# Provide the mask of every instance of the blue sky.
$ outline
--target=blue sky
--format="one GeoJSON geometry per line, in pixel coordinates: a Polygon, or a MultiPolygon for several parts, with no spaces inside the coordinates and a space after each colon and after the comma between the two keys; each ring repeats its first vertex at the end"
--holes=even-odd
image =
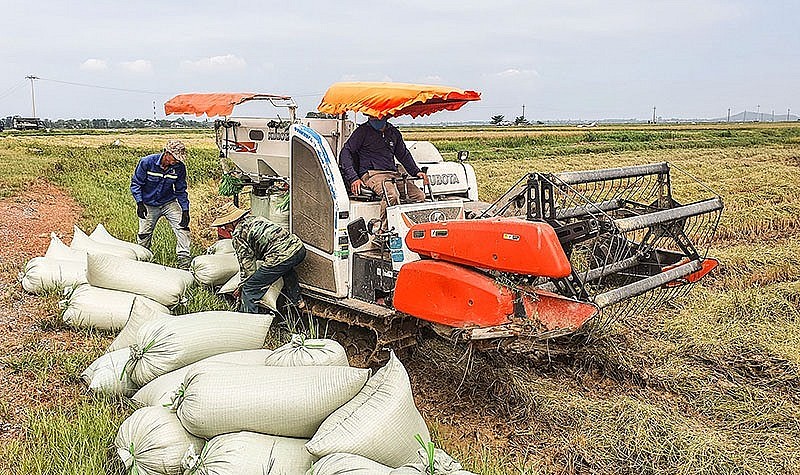
{"type": "Polygon", "coordinates": [[[443,84],[480,91],[483,99],[456,112],[443,112],[419,121],[484,120],[499,113],[511,120],[523,112],[531,120],[625,118],[650,118],[655,105],[659,117],[724,117],[728,108],[781,115],[800,112],[800,2],[699,0],[693,1],[526,1],[497,0],[476,2],[443,0],[302,2],[208,1],[152,1],[120,2],[39,0],[35,2],[3,1],[0,5],[0,115],[31,115],[30,83],[24,77],[31,74],[44,79],[36,82],[36,115],[53,119],[97,117],[119,118],[152,117],[155,100],[157,117],[163,117],[163,103],[175,94],[190,92],[259,92],[293,95],[304,113],[315,108],[328,85],[341,80],[378,80],[443,84]],[[72,85],[65,82],[150,92],[139,93],[72,85]]]}

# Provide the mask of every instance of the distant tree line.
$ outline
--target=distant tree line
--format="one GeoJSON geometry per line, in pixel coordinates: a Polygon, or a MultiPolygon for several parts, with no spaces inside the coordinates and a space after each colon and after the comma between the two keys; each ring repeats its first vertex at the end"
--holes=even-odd
{"type": "MultiPolygon", "coordinates": [[[[60,119],[56,120],[44,119],[38,119],[40,126],[49,129],[113,129],[136,128],[213,128],[213,121],[206,120],[200,121],[182,118],[178,118],[173,120],[159,119],[155,120],[151,119],[123,119],[60,119]]],[[[9,116],[3,119],[3,124],[6,129],[10,129],[14,128],[14,118],[9,116]]]]}

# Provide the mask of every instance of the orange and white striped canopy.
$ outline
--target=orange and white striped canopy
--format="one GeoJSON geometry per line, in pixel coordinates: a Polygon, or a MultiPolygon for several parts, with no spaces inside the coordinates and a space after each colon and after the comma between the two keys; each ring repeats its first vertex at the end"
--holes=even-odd
{"type": "Polygon", "coordinates": [[[409,115],[415,118],[443,110],[457,110],[470,101],[480,100],[480,93],[446,86],[383,82],[338,82],[329,87],[318,107],[319,112],[337,115],[349,111],[361,112],[374,117],[409,115]]]}

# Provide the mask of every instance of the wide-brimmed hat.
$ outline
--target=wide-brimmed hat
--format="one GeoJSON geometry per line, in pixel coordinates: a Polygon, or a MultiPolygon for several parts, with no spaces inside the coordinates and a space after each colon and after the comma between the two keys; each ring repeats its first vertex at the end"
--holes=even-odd
{"type": "Polygon", "coordinates": [[[181,162],[185,160],[186,156],[186,147],[181,141],[177,140],[169,140],[166,144],[164,151],[171,154],[175,159],[181,162]]]}
{"type": "Polygon", "coordinates": [[[245,210],[234,207],[231,207],[231,209],[220,212],[220,215],[211,223],[210,227],[220,227],[233,222],[237,221],[249,213],[249,210],[245,210]]]}

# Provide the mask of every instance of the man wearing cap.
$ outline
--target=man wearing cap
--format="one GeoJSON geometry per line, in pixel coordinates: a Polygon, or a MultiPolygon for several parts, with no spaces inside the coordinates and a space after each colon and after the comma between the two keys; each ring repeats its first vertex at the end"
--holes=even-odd
{"type": "Polygon", "coordinates": [[[248,216],[249,210],[234,209],[218,217],[210,226],[220,227],[231,233],[233,246],[239,262],[241,271],[241,312],[258,313],[257,303],[264,295],[271,285],[282,276],[284,281],[284,292],[290,303],[302,309],[305,305],[302,300],[297,275],[294,269],[304,258],[306,254],[305,247],[299,237],[286,231],[280,226],[262,217],[248,216]]]}
{"type": "Polygon", "coordinates": [[[352,194],[358,195],[362,186],[366,186],[381,197],[381,221],[384,228],[386,223],[386,205],[398,205],[401,201],[414,203],[425,201],[425,194],[411,180],[399,181],[399,186],[386,180],[401,178],[401,172],[406,172],[410,175],[422,178],[425,184],[428,180],[427,175],[419,169],[412,156],[408,150],[398,129],[388,122],[388,116],[381,119],[368,116],[368,121],[358,126],[344,145],[340,153],[339,164],[345,182],[349,184],[352,194]],[[395,162],[395,156],[402,166],[399,172],[395,162]]]}
{"type": "Polygon", "coordinates": [[[139,228],[137,238],[139,244],[149,249],[151,245],[152,235],[158,221],[163,216],[170,224],[176,237],[177,267],[188,270],[190,263],[189,202],[187,193],[186,170],[184,162],[186,155],[186,149],[183,143],[177,140],[169,140],[161,153],[149,155],[140,159],[131,180],[131,192],[137,205],[137,215],[139,219],[139,228]]]}

